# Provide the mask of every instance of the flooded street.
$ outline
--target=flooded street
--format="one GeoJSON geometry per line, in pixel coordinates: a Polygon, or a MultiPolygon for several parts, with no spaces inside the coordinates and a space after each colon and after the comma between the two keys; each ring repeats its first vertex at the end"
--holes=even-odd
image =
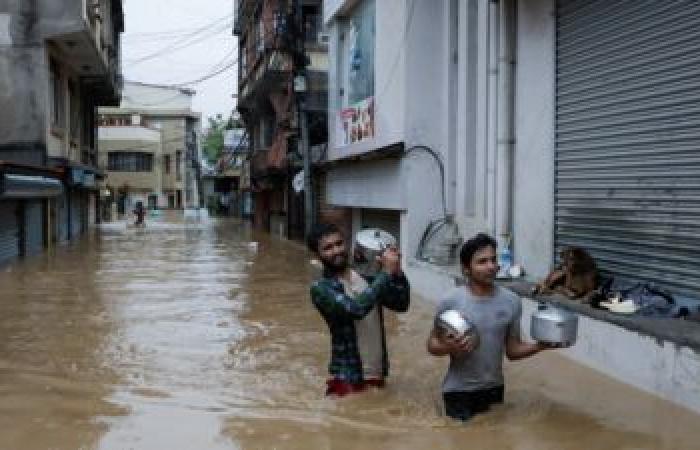
{"type": "Polygon", "coordinates": [[[588,449],[697,449],[700,436],[696,416],[574,364],[553,352],[507,366],[507,404],[465,426],[441,417],[439,386],[447,361],[428,356],[423,346],[432,320],[433,304],[414,295],[411,312],[387,321],[392,372],[388,388],[337,401],[323,398],[329,341],[326,328],[310,303],[307,290],[312,273],[305,250],[298,244],[254,234],[246,225],[228,220],[204,224],[161,221],[138,230],[121,223],[106,225],[77,244],[55,249],[50,255],[29,259],[1,270],[0,280],[0,450],[89,449],[112,450],[140,449],[449,449],[454,448],[539,450],[588,449]]]}

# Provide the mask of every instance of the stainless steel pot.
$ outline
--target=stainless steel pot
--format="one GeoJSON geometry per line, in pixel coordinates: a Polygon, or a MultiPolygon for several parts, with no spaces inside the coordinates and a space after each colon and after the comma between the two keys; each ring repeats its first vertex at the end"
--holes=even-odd
{"type": "Polygon", "coordinates": [[[556,344],[564,346],[571,346],[575,344],[577,338],[578,322],[578,316],[568,311],[545,303],[541,303],[531,317],[531,335],[533,339],[539,342],[550,344],[556,344]]]}
{"type": "Polygon", "coordinates": [[[353,252],[353,260],[355,269],[364,276],[371,276],[376,275],[381,268],[376,258],[387,248],[397,246],[397,240],[389,233],[383,230],[375,228],[371,228],[362,230],[356,234],[353,252]]]}
{"type": "Polygon", "coordinates": [[[453,339],[461,339],[467,336],[477,340],[477,346],[479,337],[476,327],[473,323],[466,318],[457,310],[452,309],[444,311],[436,317],[434,325],[442,337],[453,339]]]}

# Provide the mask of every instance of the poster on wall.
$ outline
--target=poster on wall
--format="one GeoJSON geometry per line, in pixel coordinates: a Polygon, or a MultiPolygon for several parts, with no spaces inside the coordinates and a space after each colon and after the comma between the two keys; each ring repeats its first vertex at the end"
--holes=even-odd
{"type": "Polygon", "coordinates": [[[362,100],[347,108],[341,110],[338,117],[338,132],[339,140],[342,145],[348,145],[364,141],[375,137],[374,102],[374,98],[370,97],[362,100]]]}
{"type": "Polygon", "coordinates": [[[342,106],[337,113],[337,141],[342,146],[350,145],[373,139],[376,135],[375,118],[376,104],[374,88],[375,76],[375,49],[376,41],[375,18],[375,0],[364,0],[350,13],[344,29],[345,39],[343,40],[341,53],[343,72],[341,80],[345,92],[342,99],[342,106]]]}

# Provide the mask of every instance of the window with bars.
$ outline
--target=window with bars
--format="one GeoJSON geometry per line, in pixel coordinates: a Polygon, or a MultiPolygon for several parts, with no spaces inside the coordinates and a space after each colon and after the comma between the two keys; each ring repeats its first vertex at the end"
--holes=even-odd
{"type": "Polygon", "coordinates": [[[153,154],[140,152],[110,152],[108,155],[108,171],[123,172],[151,172],[153,168],[153,154]]]}

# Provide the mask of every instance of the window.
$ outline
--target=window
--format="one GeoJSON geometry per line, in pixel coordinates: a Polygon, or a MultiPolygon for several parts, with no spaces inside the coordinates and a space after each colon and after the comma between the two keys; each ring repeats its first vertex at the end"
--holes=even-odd
{"type": "Polygon", "coordinates": [[[151,153],[133,152],[110,152],[108,155],[108,170],[118,172],[151,172],[153,167],[153,156],[151,153]]]}
{"type": "Polygon", "coordinates": [[[245,39],[241,41],[239,50],[240,60],[239,68],[240,72],[239,77],[241,79],[246,78],[248,73],[248,43],[245,39]]]}
{"type": "Polygon", "coordinates": [[[175,166],[176,173],[176,180],[179,181],[182,179],[181,163],[182,161],[182,151],[178,150],[177,152],[176,150],[176,163],[175,161],[176,167],[175,166]]]}
{"type": "Polygon", "coordinates": [[[339,130],[338,141],[339,145],[348,145],[372,138],[376,135],[374,116],[375,84],[375,0],[365,0],[354,9],[344,24],[338,49],[340,56],[338,60],[338,70],[340,77],[339,104],[340,108],[335,119],[339,130]]]}
{"type": "Polygon", "coordinates": [[[65,108],[64,95],[61,76],[59,71],[58,66],[55,62],[50,62],[50,80],[51,102],[51,127],[56,129],[63,130],[65,123],[65,108]]]}
{"type": "Polygon", "coordinates": [[[170,155],[165,155],[164,158],[164,173],[166,174],[170,174],[170,170],[171,160],[170,155]]]}

